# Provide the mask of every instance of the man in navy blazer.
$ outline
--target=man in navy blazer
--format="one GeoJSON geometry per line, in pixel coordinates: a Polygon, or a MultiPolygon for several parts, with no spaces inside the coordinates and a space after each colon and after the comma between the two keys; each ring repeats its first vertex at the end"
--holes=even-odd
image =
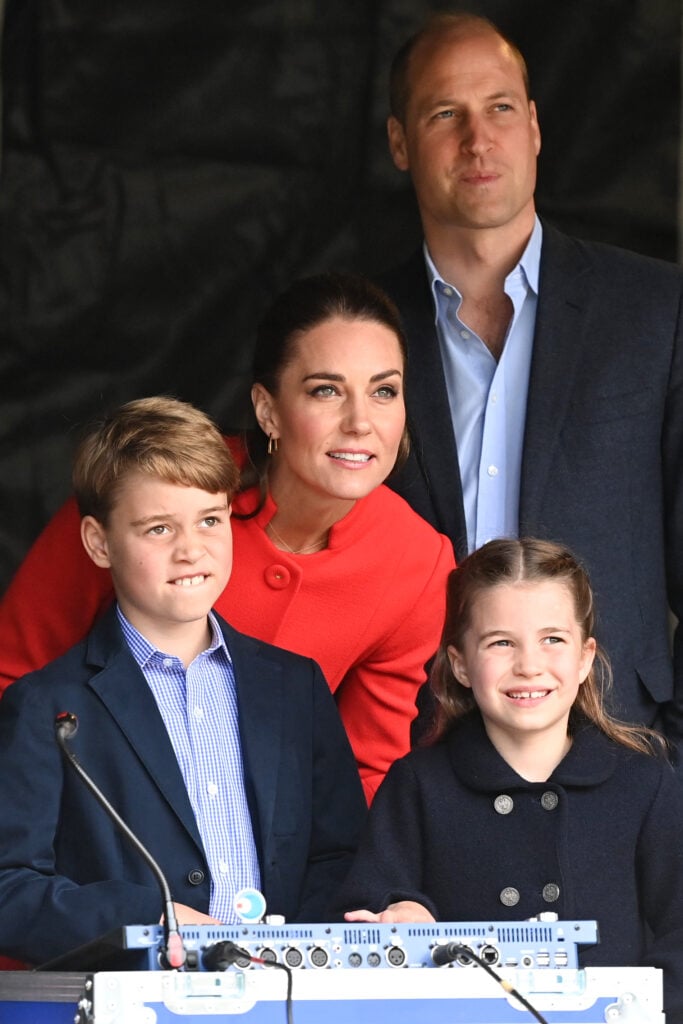
{"type": "Polygon", "coordinates": [[[406,401],[413,449],[408,463],[391,484],[427,521],[452,538],[458,559],[494,534],[537,536],[563,542],[575,550],[589,570],[600,610],[598,634],[611,660],[615,681],[612,710],[623,718],[661,724],[675,743],[683,736],[683,652],[678,638],[671,657],[669,608],[679,617],[683,604],[683,437],[681,325],[682,276],[676,267],[610,247],[571,239],[535,217],[534,192],[540,132],[523,56],[491,23],[474,15],[436,15],[397,53],[392,69],[392,112],[388,124],[390,150],[398,168],[411,173],[423,226],[426,246],[381,281],[403,314],[409,349],[406,401]],[[494,432],[495,405],[505,389],[495,376],[506,363],[510,387],[508,417],[494,432]],[[507,493],[487,500],[485,490],[503,478],[507,474],[507,493]],[[528,391],[515,412],[514,396],[528,391]]]}
{"type": "Polygon", "coordinates": [[[259,884],[270,912],[297,921],[325,920],[355,850],[366,808],[355,761],[328,686],[315,662],[238,633],[209,609],[232,568],[229,502],[238,474],[217,427],[191,406],[169,399],[145,399],[128,404],[86,439],[75,459],[74,484],[83,513],[82,538],[90,557],[111,569],[118,601],[82,642],[53,663],[13,684],[0,707],[0,908],[0,952],[34,964],[46,962],[122,925],[158,922],[163,906],[157,879],[145,860],[119,832],[60,751],[55,739],[55,719],[62,711],[76,714],[80,726],[69,744],[87,772],[158,863],[168,881],[179,924],[230,920],[239,877],[259,884]]]}

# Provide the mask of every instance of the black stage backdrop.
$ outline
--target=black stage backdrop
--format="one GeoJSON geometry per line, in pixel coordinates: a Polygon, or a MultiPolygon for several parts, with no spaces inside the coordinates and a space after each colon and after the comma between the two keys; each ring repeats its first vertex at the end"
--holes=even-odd
{"type": "MultiPolygon", "coordinates": [[[[266,301],[296,276],[331,267],[379,271],[409,252],[420,236],[408,180],[393,168],[385,147],[386,85],[389,57],[429,9],[447,6],[408,0],[194,0],[6,0],[2,58],[3,126],[0,194],[0,592],[40,527],[68,494],[70,454],[82,425],[125,399],[156,393],[172,393],[206,408],[227,432],[247,424],[250,350],[253,329],[266,301]]],[[[538,201],[540,211],[565,230],[675,260],[680,106],[680,12],[678,0],[485,0],[467,5],[500,23],[527,55],[543,133],[538,201]]]]}

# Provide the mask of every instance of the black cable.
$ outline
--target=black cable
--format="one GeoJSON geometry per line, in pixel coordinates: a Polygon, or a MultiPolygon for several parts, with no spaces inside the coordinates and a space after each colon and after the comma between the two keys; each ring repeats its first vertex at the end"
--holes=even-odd
{"type": "Polygon", "coordinates": [[[287,973],[286,1013],[286,1018],[287,1024],[293,1024],[293,1003],[292,999],[293,981],[293,977],[292,970],[286,965],[277,961],[264,960],[260,958],[251,957],[252,962],[260,963],[266,967],[271,967],[283,970],[287,973]]]}
{"type": "Polygon", "coordinates": [[[549,1024],[546,1020],[522,994],[508,981],[502,977],[484,960],[479,956],[469,947],[462,944],[451,943],[450,945],[453,949],[473,960],[502,987],[504,991],[520,1002],[532,1015],[539,1024],[549,1024]]]}
{"type": "Polygon", "coordinates": [[[268,968],[272,967],[285,971],[287,975],[286,1011],[287,1024],[293,1024],[293,1002],[292,998],[293,984],[293,977],[291,969],[286,965],[279,962],[254,956],[228,939],[215,944],[207,949],[204,955],[204,965],[217,970],[223,971],[240,959],[245,959],[252,963],[268,968]]]}

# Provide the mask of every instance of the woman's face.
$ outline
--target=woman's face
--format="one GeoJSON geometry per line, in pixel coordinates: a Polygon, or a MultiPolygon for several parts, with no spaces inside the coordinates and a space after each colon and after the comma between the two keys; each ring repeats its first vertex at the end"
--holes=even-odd
{"type": "Polygon", "coordinates": [[[394,466],[405,423],[405,410],[403,394],[404,361],[398,339],[389,328],[375,321],[334,317],[295,338],[293,357],[280,376],[277,396],[256,384],[251,393],[260,427],[280,443],[269,465],[269,481],[275,494],[294,496],[299,500],[315,497],[355,500],[368,494],[386,478],[394,466]]]}

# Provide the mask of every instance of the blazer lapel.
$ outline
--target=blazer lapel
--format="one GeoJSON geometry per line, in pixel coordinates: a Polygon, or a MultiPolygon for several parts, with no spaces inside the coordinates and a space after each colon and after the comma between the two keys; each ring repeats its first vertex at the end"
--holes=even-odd
{"type": "Polygon", "coordinates": [[[238,701],[245,783],[256,838],[263,855],[268,850],[272,833],[276,798],[278,789],[278,770],[281,758],[282,723],[284,711],[284,684],[281,665],[268,657],[266,650],[250,638],[238,632],[221,620],[221,624],[233,663],[238,701]]]}
{"type": "Polygon", "coordinates": [[[203,847],[182,775],[155,700],[139,668],[122,637],[112,609],[93,632],[90,639],[88,653],[91,663],[103,665],[102,670],[91,679],[89,685],[115,720],[139,759],[145,767],[163,796],[199,847],[203,847]]]}
{"type": "MultiPolygon", "coordinates": [[[[421,468],[435,514],[433,518],[438,529],[453,538],[458,557],[465,557],[467,540],[458,458],[439,343],[435,324],[433,302],[426,273],[423,251],[419,249],[407,264],[383,282],[399,307],[408,343],[408,359],[406,389],[406,403],[413,455],[421,468]]],[[[410,484],[408,478],[411,468],[410,464],[403,473],[406,494],[409,498],[410,484]]]]}
{"type": "Polygon", "coordinates": [[[548,474],[553,461],[557,456],[557,447],[567,412],[577,366],[581,357],[585,317],[588,304],[588,264],[582,255],[577,252],[571,240],[544,224],[538,302],[527,406],[520,498],[519,535],[533,535],[537,530],[548,474]]]}

